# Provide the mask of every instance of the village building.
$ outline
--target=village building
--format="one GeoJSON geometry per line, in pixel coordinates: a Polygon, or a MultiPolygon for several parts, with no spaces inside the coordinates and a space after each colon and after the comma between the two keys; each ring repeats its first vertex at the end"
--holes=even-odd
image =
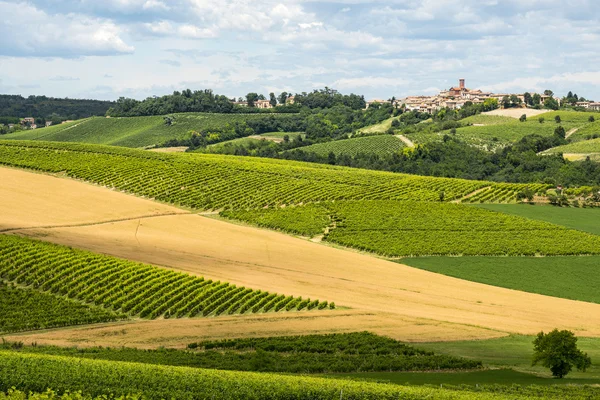
{"type": "Polygon", "coordinates": [[[273,106],[270,102],[269,100],[258,100],[254,102],[254,106],[255,108],[264,109],[268,109],[273,108],[273,106]]]}
{"type": "Polygon", "coordinates": [[[594,111],[600,111],[600,102],[591,102],[587,108],[594,111]]]}

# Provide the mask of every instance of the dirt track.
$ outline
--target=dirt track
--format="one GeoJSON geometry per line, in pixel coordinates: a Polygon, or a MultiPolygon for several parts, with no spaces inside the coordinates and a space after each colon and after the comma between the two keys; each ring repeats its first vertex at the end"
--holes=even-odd
{"type": "MultiPolygon", "coordinates": [[[[24,235],[41,236],[45,240],[163,266],[254,288],[336,302],[351,309],[316,314],[272,315],[245,317],[227,317],[202,320],[167,320],[135,322],[100,328],[77,328],[27,335],[26,339],[46,343],[135,344],[154,347],[164,344],[181,345],[189,342],[190,337],[209,337],[290,333],[369,330],[404,340],[416,341],[469,339],[499,336],[508,332],[532,334],[557,327],[570,329],[583,336],[600,336],[600,305],[541,296],[469,282],[412,268],[351,251],[341,250],[275,232],[237,225],[197,215],[187,214],[109,223],[99,225],[62,228],[29,229],[19,232],[24,235]]],[[[35,214],[52,216],[60,206],[61,196],[50,195],[31,203],[31,193],[23,192],[11,204],[22,222],[13,217],[12,225],[27,226],[28,220],[25,209],[35,208],[35,214]]],[[[89,210],[92,204],[102,203],[108,194],[123,198],[116,205],[134,200],[151,208],[155,203],[76,182],[68,182],[78,187],[72,189],[84,197],[69,206],[74,210],[89,210]]],[[[42,179],[42,175],[23,173],[31,177],[22,176],[20,184],[28,187],[42,179]]],[[[5,207],[0,210],[0,221],[4,221],[12,211],[5,207]]],[[[0,190],[0,197],[4,198],[11,191],[3,184],[0,190]]],[[[54,186],[48,184],[46,191],[52,191],[54,186]]],[[[79,211],[73,211],[74,219],[79,211]]]]}

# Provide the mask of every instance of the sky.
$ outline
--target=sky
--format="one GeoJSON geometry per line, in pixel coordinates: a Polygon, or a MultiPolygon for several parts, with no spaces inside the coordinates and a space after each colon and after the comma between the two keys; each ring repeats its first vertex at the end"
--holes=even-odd
{"type": "Polygon", "coordinates": [[[300,0],[29,0],[0,0],[0,93],[114,100],[122,96],[140,99],[184,89],[212,89],[217,93],[236,98],[250,92],[263,93],[300,92],[329,87],[344,93],[364,94],[367,100],[435,93],[456,85],[459,78],[466,78],[467,87],[506,93],[551,90],[562,96],[570,90],[582,96],[600,101],[600,8],[595,0],[389,0],[385,1],[335,0],[329,2],[300,0]]]}

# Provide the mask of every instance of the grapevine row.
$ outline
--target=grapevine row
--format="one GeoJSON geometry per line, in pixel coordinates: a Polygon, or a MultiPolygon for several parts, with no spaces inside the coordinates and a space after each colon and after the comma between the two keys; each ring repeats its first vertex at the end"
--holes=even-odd
{"type": "Polygon", "coordinates": [[[209,280],[159,268],[77,250],[24,238],[2,235],[0,239],[0,279],[60,297],[79,301],[85,304],[101,306],[108,310],[142,318],[157,318],[210,316],[287,310],[286,311],[332,307],[325,302],[288,296],[281,296],[217,281],[209,280]],[[277,303],[272,305],[265,303],[264,299],[278,299],[277,303]]]}

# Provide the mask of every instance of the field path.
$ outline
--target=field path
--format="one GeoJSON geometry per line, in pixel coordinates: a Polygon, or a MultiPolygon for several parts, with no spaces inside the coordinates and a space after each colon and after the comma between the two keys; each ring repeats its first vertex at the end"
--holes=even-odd
{"type": "Polygon", "coordinates": [[[63,329],[13,336],[42,343],[93,345],[183,346],[195,337],[301,333],[307,332],[358,331],[367,330],[408,341],[452,340],[496,337],[511,333],[532,334],[557,327],[572,330],[580,336],[600,336],[600,305],[531,294],[461,280],[421,270],[353,251],[339,249],[276,232],[231,223],[195,214],[167,215],[141,219],[135,215],[148,215],[148,209],[171,213],[173,208],[80,182],[32,173],[0,168],[0,197],[4,199],[14,195],[11,190],[23,187],[17,197],[0,209],[0,227],[30,227],[18,233],[48,241],[165,267],[252,288],[330,301],[347,308],[319,313],[289,313],[283,318],[276,314],[201,319],[138,321],[98,326],[63,329]],[[81,225],[57,228],[33,228],[41,223],[30,218],[37,215],[40,219],[81,225]],[[109,211],[124,218],[128,212],[133,219],[118,222],[96,223],[107,218],[109,211]],[[19,174],[19,180],[5,185],[5,177],[19,174]],[[86,219],[92,220],[85,226],[80,224],[86,219]]]}
{"type": "Polygon", "coordinates": [[[572,135],[576,133],[579,129],[580,128],[573,128],[567,132],[565,136],[566,140],[568,138],[572,135]]]}
{"type": "Polygon", "coordinates": [[[475,191],[468,194],[463,197],[453,201],[451,202],[456,204],[461,203],[465,200],[469,198],[473,197],[482,192],[490,188],[490,186],[487,186],[476,190],[475,191]]]}
{"type": "Polygon", "coordinates": [[[405,136],[400,134],[396,135],[393,135],[402,141],[410,148],[414,148],[415,146],[415,144],[409,139],[405,136]]]}

